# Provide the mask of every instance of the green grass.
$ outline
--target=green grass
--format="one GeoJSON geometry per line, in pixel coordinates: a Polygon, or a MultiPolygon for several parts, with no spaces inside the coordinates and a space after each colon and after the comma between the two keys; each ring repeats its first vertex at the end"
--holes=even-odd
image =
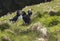
{"type": "MultiPolygon", "coordinates": [[[[33,9],[33,14],[35,14],[36,15],[36,17],[32,18],[32,23],[30,24],[30,25],[22,25],[23,24],[23,20],[22,19],[17,21],[16,23],[11,23],[10,21],[8,21],[10,18],[13,18],[16,15],[16,12],[13,12],[14,13],[4,16],[3,18],[0,18],[0,24],[2,24],[5,23],[5,20],[9,24],[10,28],[5,30],[5,31],[0,31],[0,41],[2,41],[2,38],[1,37],[5,35],[5,36],[8,36],[12,41],[35,41],[36,38],[39,37],[39,33],[35,31],[30,31],[28,30],[29,28],[28,27],[30,27],[31,24],[37,23],[36,22],[41,22],[43,25],[46,26],[47,29],[48,29],[49,36],[50,38],[49,38],[49,41],[56,41],[56,39],[60,39],[60,32],[59,32],[60,31],[60,16],[57,15],[51,16],[49,14],[50,11],[60,12],[60,0],[54,0],[55,1],[47,2],[47,3],[41,3],[36,5],[32,5],[32,6],[27,6],[27,8],[26,7],[22,9],[23,10],[26,11],[26,14],[28,9],[30,9],[30,8],[33,9]],[[56,23],[56,25],[53,24],[56,23]],[[39,12],[38,14],[37,12],[39,12]],[[41,15],[39,16],[39,15],[41,15]],[[41,16],[41,17],[40,17],[41,16]],[[55,21],[55,22],[54,22],[55,21]]],[[[59,13],[60,14],[60,13],[59,13]]]]}

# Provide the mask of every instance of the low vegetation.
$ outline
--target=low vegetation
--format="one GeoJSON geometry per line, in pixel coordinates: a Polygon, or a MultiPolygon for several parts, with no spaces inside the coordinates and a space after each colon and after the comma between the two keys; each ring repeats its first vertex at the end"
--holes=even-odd
{"type": "Polygon", "coordinates": [[[52,0],[54,1],[44,3],[36,4],[38,5],[27,6],[21,10],[25,10],[23,11],[27,12],[27,10],[31,8],[33,12],[33,15],[31,17],[31,24],[27,25],[23,25],[23,20],[22,19],[18,19],[18,21],[14,23],[10,22],[9,19],[13,18],[16,14],[16,12],[14,12],[11,14],[6,15],[0,18],[0,41],[2,41],[2,37],[5,36],[12,41],[35,41],[35,39],[39,37],[39,33],[36,31],[30,31],[29,28],[31,25],[37,22],[43,23],[41,24],[44,25],[48,30],[48,41],[60,41],[60,0],[52,0]],[[52,11],[52,12],[51,13],[51,11],[52,11]],[[2,31],[3,30],[5,31],[2,31]]]}

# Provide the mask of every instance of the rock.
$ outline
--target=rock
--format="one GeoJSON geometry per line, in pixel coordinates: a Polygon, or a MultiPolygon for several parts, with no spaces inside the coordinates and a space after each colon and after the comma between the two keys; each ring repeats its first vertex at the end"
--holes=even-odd
{"type": "Polygon", "coordinates": [[[43,38],[47,38],[47,29],[45,28],[41,28],[40,31],[42,35],[43,38]]]}
{"type": "Polygon", "coordinates": [[[47,28],[43,26],[40,22],[38,22],[34,24],[29,28],[34,31],[38,31],[43,38],[47,38],[47,28]]]}
{"type": "Polygon", "coordinates": [[[40,28],[42,28],[42,26],[40,22],[36,23],[30,26],[32,27],[29,29],[33,30],[36,30],[40,31],[40,28]]]}
{"type": "Polygon", "coordinates": [[[47,39],[41,38],[37,38],[36,41],[47,41],[47,39]]]}

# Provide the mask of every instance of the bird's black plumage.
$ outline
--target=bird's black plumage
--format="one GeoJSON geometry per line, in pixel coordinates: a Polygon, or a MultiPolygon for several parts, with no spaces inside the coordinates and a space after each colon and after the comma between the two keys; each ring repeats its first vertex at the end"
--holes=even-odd
{"type": "Polygon", "coordinates": [[[28,24],[30,23],[30,19],[29,15],[27,15],[23,10],[22,15],[23,21],[28,24]]]}
{"type": "Polygon", "coordinates": [[[19,10],[17,10],[16,16],[9,20],[12,21],[16,22],[18,18],[20,15],[19,10]]]}
{"type": "Polygon", "coordinates": [[[12,17],[14,18],[9,20],[12,21],[16,22],[18,18],[18,16],[14,16],[16,17],[12,17]]]}

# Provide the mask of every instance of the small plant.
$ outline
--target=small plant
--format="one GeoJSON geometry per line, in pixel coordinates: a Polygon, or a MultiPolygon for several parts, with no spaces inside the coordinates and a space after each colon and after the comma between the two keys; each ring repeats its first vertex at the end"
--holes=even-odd
{"type": "Polygon", "coordinates": [[[60,11],[57,12],[51,11],[49,13],[50,16],[55,16],[53,15],[60,16],[60,11]]]}
{"type": "Polygon", "coordinates": [[[51,12],[50,10],[49,15],[52,16],[56,15],[56,12],[52,11],[51,12]]]}
{"type": "Polygon", "coordinates": [[[52,20],[49,24],[48,26],[50,27],[51,26],[57,25],[59,22],[60,24],[60,22],[56,20],[52,20]]]}
{"type": "Polygon", "coordinates": [[[37,15],[37,17],[42,17],[42,15],[38,10],[37,15]]]}
{"type": "Polygon", "coordinates": [[[59,11],[55,13],[57,14],[56,15],[60,16],[60,11],[59,11]]]}

